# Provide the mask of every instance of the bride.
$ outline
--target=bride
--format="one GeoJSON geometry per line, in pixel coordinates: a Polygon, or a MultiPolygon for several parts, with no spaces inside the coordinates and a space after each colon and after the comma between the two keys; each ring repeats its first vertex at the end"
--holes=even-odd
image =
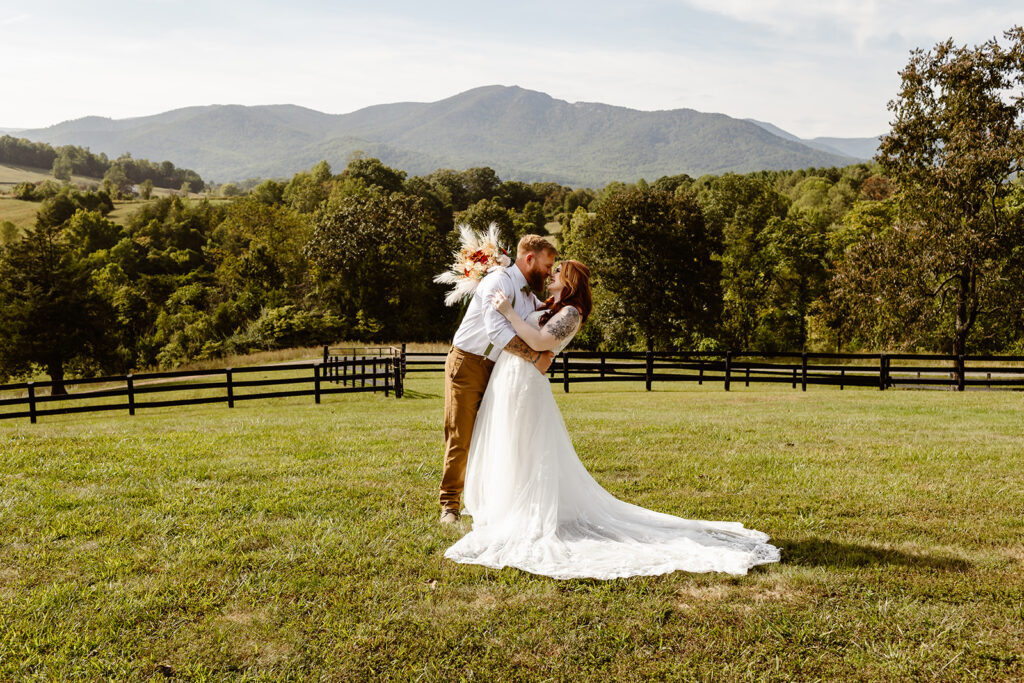
{"type": "MultiPolygon", "coordinates": [[[[478,564],[493,568],[512,567],[558,579],[583,578],[607,579],[639,575],[657,575],[675,571],[745,573],[753,566],[778,561],[780,556],[765,533],[745,528],[741,523],[689,520],[649,510],[616,499],[590,476],[575,452],[546,377],[527,362],[511,354],[502,353],[494,368],[476,419],[469,452],[464,497],[464,511],[473,517],[473,529],[445,552],[445,557],[461,563],[478,564]]],[[[500,291],[491,303],[510,321],[519,337],[536,350],[562,351],[592,311],[588,267],[577,261],[565,260],[555,270],[548,288],[551,299],[525,320],[518,316],[500,291]]]]}

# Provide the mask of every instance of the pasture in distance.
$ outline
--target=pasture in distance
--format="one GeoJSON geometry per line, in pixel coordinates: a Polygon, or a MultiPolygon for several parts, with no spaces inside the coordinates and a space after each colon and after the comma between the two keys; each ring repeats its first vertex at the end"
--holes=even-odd
{"type": "MultiPolygon", "coordinates": [[[[14,186],[22,182],[31,182],[36,183],[49,180],[57,182],[48,170],[5,164],[0,164],[0,222],[10,221],[23,231],[34,226],[36,213],[42,203],[38,202],[20,200],[2,194],[9,193],[14,186]]],[[[153,200],[136,199],[115,201],[115,209],[107,217],[116,223],[124,225],[139,208],[153,200]]],[[[102,179],[74,175],[70,183],[74,186],[82,185],[87,187],[98,186],[102,183],[102,179]]],[[[176,193],[172,190],[158,187],[153,189],[153,199],[176,193]]],[[[230,202],[234,198],[208,197],[210,202],[230,202]]],[[[188,197],[193,200],[203,199],[204,195],[192,192],[188,197]]]]}
{"type": "Polygon", "coordinates": [[[263,680],[652,679],[1018,679],[1024,676],[1024,502],[1023,395],[1015,392],[918,392],[760,386],[723,392],[721,386],[592,384],[554,392],[581,458],[598,481],[616,496],[646,507],[692,518],[737,520],[771,534],[784,560],[741,577],[676,573],[662,577],[562,582],[518,572],[452,564],[441,554],[464,530],[438,526],[436,496],[441,460],[442,381],[437,375],[409,375],[404,400],[366,394],[331,397],[318,406],[305,398],[152,411],[0,423],[0,625],[0,679],[61,678],[263,680]]]}

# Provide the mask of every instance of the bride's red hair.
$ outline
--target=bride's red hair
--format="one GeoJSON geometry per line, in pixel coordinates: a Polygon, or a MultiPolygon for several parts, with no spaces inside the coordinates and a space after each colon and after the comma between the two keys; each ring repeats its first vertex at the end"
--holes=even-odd
{"type": "Polygon", "coordinates": [[[590,269],[579,261],[571,260],[564,260],[559,263],[559,276],[563,286],[560,299],[556,302],[553,296],[546,300],[540,309],[548,311],[542,315],[539,322],[542,326],[553,316],[565,306],[570,305],[580,311],[582,317],[581,324],[585,322],[592,310],[592,296],[589,282],[590,278],[590,269]]]}

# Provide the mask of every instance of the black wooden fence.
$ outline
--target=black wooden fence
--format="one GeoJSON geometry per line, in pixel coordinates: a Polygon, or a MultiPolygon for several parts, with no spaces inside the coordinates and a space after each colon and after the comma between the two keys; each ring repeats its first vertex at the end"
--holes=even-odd
{"type": "MultiPolygon", "coordinates": [[[[835,385],[841,390],[847,387],[870,387],[882,390],[899,387],[908,388],[943,387],[962,391],[974,387],[1024,390],[1024,356],[956,356],[932,354],[874,354],[723,352],[607,352],[565,351],[556,358],[549,371],[551,383],[562,383],[564,391],[568,392],[570,384],[582,382],[644,382],[649,391],[653,382],[720,382],[727,391],[735,383],[784,383],[806,391],[808,385],[835,385]]],[[[404,363],[409,372],[443,372],[445,353],[406,353],[404,363]]]]}
{"type": "Polygon", "coordinates": [[[313,396],[317,404],[324,395],[361,392],[381,392],[401,398],[403,390],[402,350],[397,348],[375,349],[331,349],[325,347],[323,360],[221,369],[143,373],[73,380],[66,382],[75,390],[64,395],[50,395],[53,382],[47,381],[0,385],[0,419],[28,418],[34,424],[39,416],[105,411],[127,411],[131,416],[139,409],[221,403],[233,408],[238,401],[301,396],[313,396]]]}
{"type": "MultiPolygon", "coordinates": [[[[406,373],[443,372],[446,353],[407,352],[404,344],[400,347],[324,348],[322,360],[295,363],[208,370],[160,372],[70,380],[74,391],[64,395],[50,395],[51,381],[0,385],[0,419],[29,418],[34,424],[39,416],[104,411],[126,411],[133,416],[138,409],[220,403],[233,407],[239,401],[312,395],[319,404],[323,395],[360,392],[380,392],[402,398],[406,373]],[[260,389],[280,386],[298,387],[265,391],[260,389]]],[[[643,382],[648,391],[654,382],[722,383],[725,390],[738,383],[784,383],[806,391],[808,384],[885,389],[938,387],[963,391],[969,388],[1024,390],[1024,356],[955,356],[931,354],[863,354],[722,352],[605,352],[567,351],[557,356],[549,371],[551,383],[561,383],[566,393],[574,382],[643,382]]]]}

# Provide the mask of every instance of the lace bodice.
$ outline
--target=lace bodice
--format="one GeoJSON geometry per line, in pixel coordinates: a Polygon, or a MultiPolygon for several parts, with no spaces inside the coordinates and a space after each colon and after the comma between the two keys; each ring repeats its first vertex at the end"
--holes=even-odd
{"type": "MultiPolygon", "coordinates": [[[[566,348],[579,329],[579,312],[571,306],[566,306],[549,320],[545,327],[553,336],[561,337],[559,344],[552,350],[556,355],[566,348]]],[[[529,314],[525,321],[532,326],[540,330],[540,319],[546,310],[539,310],[529,314]]]]}

